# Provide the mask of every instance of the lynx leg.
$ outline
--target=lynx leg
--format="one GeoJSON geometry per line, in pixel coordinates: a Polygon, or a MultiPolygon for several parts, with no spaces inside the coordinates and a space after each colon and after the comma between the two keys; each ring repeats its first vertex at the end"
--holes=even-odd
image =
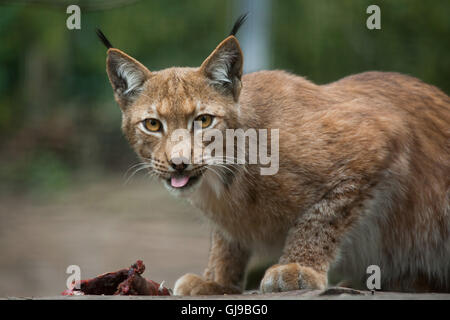
{"type": "Polygon", "coordinates": [[[327,285],[327,273],[331,263],[335,258],[342,237],[359,215],[363,196],[362,191],[357,189],[353,184],[341,187],[331,193],[300,217],[290,231],[287,238],[283,253],[278,263],[267,270],[261,282],[260,288],[261,292],[276,292],[303,289],[324,289],[327,285]]]}
{"type": "Polygon", "coordinates": [[[208,266],[205,271],[203,277],[192,274],[187,274],[183,276],[175,282],[174,295],[212,295],[241,293],[243,289],[243,282],[246,268],[250,253],[237,242],[227,240],[218,232],[213,232],[212,237],[212,241],[208,266]]]}

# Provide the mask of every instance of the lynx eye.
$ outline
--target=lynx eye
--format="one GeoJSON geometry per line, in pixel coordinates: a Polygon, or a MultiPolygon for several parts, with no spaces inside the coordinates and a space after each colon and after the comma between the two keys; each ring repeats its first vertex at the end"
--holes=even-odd
{"type": "Polygon", "coordinates": [[[162,126],[160,121],[156,119],[151,118],[149,119],[145,119],[143,122],[144,128],[151,132],[155,132],[160,131],[162,126]]]}
{"type": "Polygon", "coordinates": [[[199,121],[201,122],[201,126],[203,129],[209,127],[211,125],[213,118],[213,116],[206,114],[202,115],[201,115],[196,118],[195,121],[199,121]]]}

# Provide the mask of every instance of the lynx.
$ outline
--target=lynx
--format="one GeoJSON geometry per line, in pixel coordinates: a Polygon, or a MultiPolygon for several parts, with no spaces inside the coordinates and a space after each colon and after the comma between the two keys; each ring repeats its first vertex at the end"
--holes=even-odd
{"type": "Polygon", "coordinates": [[[122,51],[113,47],[99,30],[99,36],[107,47],[107,72],[117,102],[122,112],[122,129],[131,146],[148,168],[175,196],[185,198],[202,211],[212,229],[209,263],[203,275],[186,274],[175,282],[174,293],[178,295],[201,295],[243,293],[247,262],[253,253],[274,252],[280,260],[265,272],[260,284],[260,291],[264,293],[304,289],[322,289],[335,284],[357,288],[365,288],[368,266],[375,265],[381,269],[381,290],[450,292],[450,98],[437,88],[410,76],[389,72],[367,72],[349,76],[326,85],[317,85],[306,79],[283,71],[261,71],[243,75],[243,54],[235,34],[244,20],[240,18],[235,24],[230,35],[222,41],[198,68],[175,67],[153,72],[122,51]],[[272,175],[261,175],[258,164],[194,163],[173,155],[174,141],[170,138],[175,129],[183,128],[195,136],[194,122],[199,122],[204,133],[213,130],[264,128],[279,130],[279,171],[272,175]]]}

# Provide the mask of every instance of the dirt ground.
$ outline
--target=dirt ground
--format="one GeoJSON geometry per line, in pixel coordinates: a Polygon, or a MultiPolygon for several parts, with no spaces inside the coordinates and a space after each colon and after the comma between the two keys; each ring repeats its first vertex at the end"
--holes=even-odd
{"type": "Polygon", "coordinates": [[[9,198],[1,200],[0,219],[0,297],[43,296],[58,296],[66,287],[67,274],[65,269],[70,265],[78,265],[81,269],[81,279],[89,278],[99,274],[127,267],[138,259],[142,259],[147,267],[144,276],[158,282],[165,281],[165,286],[172,288],[177,278],[187,272],[201,273],[206,264],[209,245],[209,227],[201,220],[201,214],[186,202],[174,198],[158,183],[137,178],[126,184],[123,177],[96,178],[92,183],[78,185],[51,197],[41,198],[9,198]]]}

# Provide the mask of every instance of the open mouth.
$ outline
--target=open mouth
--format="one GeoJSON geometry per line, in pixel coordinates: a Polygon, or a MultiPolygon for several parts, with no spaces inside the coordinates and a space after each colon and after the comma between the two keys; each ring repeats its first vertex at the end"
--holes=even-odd
{"type": "Polygon", "coordinates": [[[200,177],[200,175],[194,176],[183,175],[180,175],[176,176],[172,176],[171,178],[167,179],[166,180],[167,184],[171,186],[172,188],[177,189],[186,189],[193,185],[197,183],[200,177]]]}

